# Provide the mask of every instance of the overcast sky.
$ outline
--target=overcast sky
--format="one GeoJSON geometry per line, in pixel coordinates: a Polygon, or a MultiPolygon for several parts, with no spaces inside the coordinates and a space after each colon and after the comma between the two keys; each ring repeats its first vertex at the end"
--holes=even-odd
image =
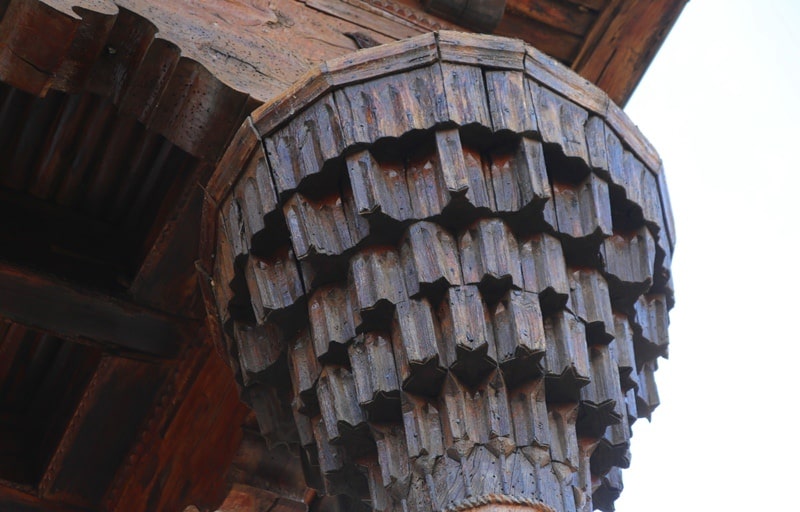
{"type": "Polygon", "coordinates": [[[626,488],[617,504],[618,512],[799,510],[800,469],[798,465],[800,424],[797,400],[800,360],[800,270],[797,259],[800,254],[800,169],[796,161],[800,143],[800,1],[691,0],[625,110],[662,154],[678,230],[673,267],[677,304],[671,315],[670,360],[661,362],[657,377],[661,401],[651,423],[640,419],[634,427],[632,467],[624,473],[626,488]]]}

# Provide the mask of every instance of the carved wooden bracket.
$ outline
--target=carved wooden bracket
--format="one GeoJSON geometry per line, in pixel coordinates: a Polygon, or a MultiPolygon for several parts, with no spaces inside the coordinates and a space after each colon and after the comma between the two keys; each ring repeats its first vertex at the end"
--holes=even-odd
{"type": "Polygon", "coordinates": [[[415,511],[456,510],[609,510],[621,487],[619,469],[627,466],[631,422],[659,405],[652,377],[658,356],[666,355],[668,311],[673,299],[668,266],[675,236],[659,158],[647,141],[603,92],[522,42],[501,38],[442,32],[365,50],[323,65],[281,97],[255,112],[235,137],[207,189],[205,266],[213,271],[213,294],[208,303],[222,324],[232,364],[268,443],[300,447],[308,484],[326,496],[347,496],[348,510],[415,511]],[[510,502],[492,502],[489,496],[505,496],[510,502]]]}

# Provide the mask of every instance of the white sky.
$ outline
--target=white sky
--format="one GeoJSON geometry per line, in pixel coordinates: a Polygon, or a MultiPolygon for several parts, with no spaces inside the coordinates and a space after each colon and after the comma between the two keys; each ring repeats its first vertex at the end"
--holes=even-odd
{"type": "Polygon", "coordinates": [[[661,403],[650,424],[641,419],[634,427],[632,467],[624,472],[626,488],[616,505],[619,512],[782,510],[800,512],[799,415],[796,405],[800,343],[796,321],[800,320],[800,271],[795,260],[800,254],[800,178],[796,155],[800,147],[800,1],[693,0],[686,7],[626,110],[659,151],[665,164],[677,228],[677,245],[673,267],[677,304],[671,316],[669,361],[663,361],[657,374],[661,403]]]}

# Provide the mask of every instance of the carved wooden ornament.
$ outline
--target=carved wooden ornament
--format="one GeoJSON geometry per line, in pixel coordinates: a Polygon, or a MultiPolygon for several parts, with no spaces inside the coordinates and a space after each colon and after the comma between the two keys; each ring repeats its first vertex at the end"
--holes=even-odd
{"type": "Polygon", "coordinates": [[[673,300],[668,266],[674,238],[658,157],[638,131],[601,91],[517,40],[444,32],[364,50],[321,66],[299,84],[253,114],[225,154],[208,189],[207,222],[216,226],[214,289],[231,356],[230,361],[262,424],[260,430],[270,444],[285,443],[302,451],[307,482],[321,495],[343,497],[349,510],[424,512],[447,510],[610,510],[621,488],[618,469],[627,466],[631,422],[649,415],[659,402],[652,378],[658,356],[666,355],[668,312],[673,300]]]}

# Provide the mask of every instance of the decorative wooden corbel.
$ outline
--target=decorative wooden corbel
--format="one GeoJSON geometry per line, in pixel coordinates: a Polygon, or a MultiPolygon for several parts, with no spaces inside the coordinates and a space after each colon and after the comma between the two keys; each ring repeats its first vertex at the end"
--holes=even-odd
{"type": "MultiPolygon", "coordinates": [[[[651,378],[657,356],[665,354],[671,242],[665,189],[659,187],[660,161],[645,139],[601,91],[520,41],[444,31],[365,50],[323,65],[305,81],[254,113],[222,160],[207,190],[217,207],[205,220],[216,227],[214,294],[234,366],[269,444],[287,444],[302,450],[307,483],[348,510],[410,511],[591,511],[593,494],[602,508],[620,487],[618,468],[627,466],[630,423],[658,405],[651,378]]],[[[329,510],[323,497],[315,510],[329,510]]]]}

